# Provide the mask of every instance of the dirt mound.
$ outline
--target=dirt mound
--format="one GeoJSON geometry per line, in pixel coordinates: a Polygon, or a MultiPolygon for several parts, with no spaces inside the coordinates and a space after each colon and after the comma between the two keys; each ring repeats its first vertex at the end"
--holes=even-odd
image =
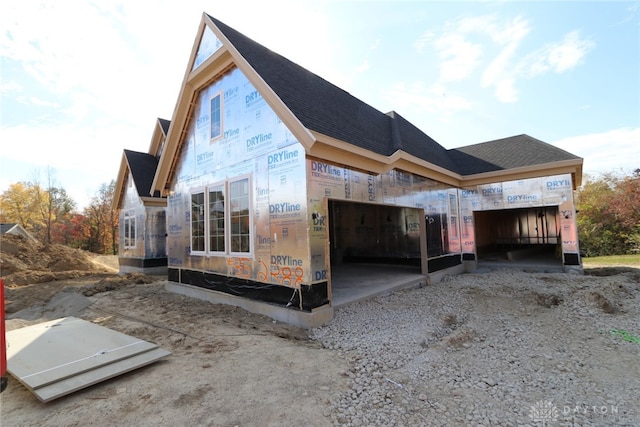
{"type": "Polygon", "coordinates": [[[0,274],[7,285],[15,284],[19,285],[41,283],[78,277],[85,274],[92,274],[109,271],[108,267],[94,261],[94,256],[88,252],[58,244],[46,245],[30,241],[19,236],[3,235],[0,239],[0,274]]]}
{"type": "MultiPolygon", "coordinates": [[[[114,255],[99,255],[61,245],[45,245],[27,240],[19,236],[3,235],[0,239],[0,271],[5,287],[5,311],[10,316],[33,320],[49,317],[51,313],[60,314],[62,309],[46,307],[60,292],[67,303],[70,296],[81,299],[100,293],[118,289],[135,284],[146,284],[165,279],[166,276],[154,277],[136,273],[122,275],[118,273],[118,257],[114,255]]],[[[77,315],[73,310],[66,308],[67,315],[77,315]]]]}
{"type": "Polygon", "coordinates": [[[158,278],[140,273],[130,273],[120,276],[109,276],[92,285],[84,287],[81,292],[86,296],[91,296],[95,294],[115,290],[128,285],[139,284],[148,284],[153,283],[158,280],[158,278]]]}

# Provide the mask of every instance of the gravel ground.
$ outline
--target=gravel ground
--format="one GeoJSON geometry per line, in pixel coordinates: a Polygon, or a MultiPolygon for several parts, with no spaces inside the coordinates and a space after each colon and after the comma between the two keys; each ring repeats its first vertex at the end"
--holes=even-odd
{"type": "Polygon", "coordinates": [[[343,373],[350,378],[350,390],[334,395],[330,417],[335,426],[530,425],[574,425],[583,426],[640,425],[640,270],[614,271],[595,269],[584,275],[572,274],[532,273],[511,270],[447,277],[441,283],[423,288],[404,291],[358,303],[339,309],[330,325],[312,330],[312,337],[350,361],[352,367],[343,373]]]}

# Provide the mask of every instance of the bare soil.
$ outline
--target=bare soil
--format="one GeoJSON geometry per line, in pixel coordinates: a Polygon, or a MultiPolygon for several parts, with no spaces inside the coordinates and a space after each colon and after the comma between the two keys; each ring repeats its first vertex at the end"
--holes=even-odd
{"type": "Polygon", "coordinates": [[[88,253],[54,245],[50,247],[34,245],[12,236],[3,236],[0,245],[1,274],[5,285],[7,330],[68,316],[75,316],[156,344],[172,354],[158,362],[44,404],[9,374],[9,386],[0,396],[0,425],[14,426],[205,425],[227,426],[244,425],[333,425],[329,416],[330,400],[347,386],[349,362],[308,337],[307,331],[231,306],[217,305],[164,291],[166,277],[137,274],[117,275],[117,257],[97,257],[88,253]]]}

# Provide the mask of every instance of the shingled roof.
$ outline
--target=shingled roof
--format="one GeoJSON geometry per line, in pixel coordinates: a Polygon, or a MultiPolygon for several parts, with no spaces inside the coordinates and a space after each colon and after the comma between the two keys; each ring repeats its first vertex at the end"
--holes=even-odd
{"type": "Polygon", "coordinates": [[[465,175],[530,166],[567,160],[572,160],[581,158],[566,151],[551,145],[525,134],[494,140],[449,150],[449,155],[453,159],[460,174],[465,175]]]}
{"type": "Polygon", "coordinates": [[[365,103],[352,95],[284,57],[268,49],[214,18],[209,16],[214,23],[299,120],[309,129],[371,151],[388,156],[394,153],[398,147],[410,148],[412,154],[446,168],[450,167],[450,162],[442,153],[447,151],[431,138],[394,112],[385,114],[365,103]],[[392,135],[400,137],[401,141],[394,141],[392,135]],[[432,159],[431,150],[435,151],[432,159]]]}
{"type": "Polygon", "coordinates": [[[4,234],[6,233],[13,228],[16,227],[17,223],[0,223],[0,234],[4,234]]]}
{"type": "Polygon", "coordinates": [[[124,155],[131,172],[132,178],[136,187],[139,197],[149,197],[151,192],[151,187],[158,165],[158,159],[150,154],[124,149],[124,155]]]}
{"type": "Polygon", "coordinates": [[[461,175],[466,175],[580,158],[525,134],[450,150],[446,149],[422,131],[395,112],[383,113],[315,74],[256,42],[209,15],[210,19],[306,128],[382,155],[389,156],[398,150],[402,150],[421,159],[461,175]]]}
{"type": "Polygon", "coordinates": [[[159,122],[163,132],[166,135],[168,132],[170,125],[170,120],[162,119],[163,118],[158,118],[158,122],[159,122]]]}

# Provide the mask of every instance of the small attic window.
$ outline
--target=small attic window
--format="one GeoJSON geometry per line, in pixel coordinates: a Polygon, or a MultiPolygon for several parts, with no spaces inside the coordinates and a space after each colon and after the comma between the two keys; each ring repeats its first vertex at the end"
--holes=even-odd
{"type": "Polygon", "coordinates": [[[210,139],[213,140],[220,138],[222,135],[222,100],[221,93],[219,93],[210,99],[210,123],[211,135],[210,139]]]}

